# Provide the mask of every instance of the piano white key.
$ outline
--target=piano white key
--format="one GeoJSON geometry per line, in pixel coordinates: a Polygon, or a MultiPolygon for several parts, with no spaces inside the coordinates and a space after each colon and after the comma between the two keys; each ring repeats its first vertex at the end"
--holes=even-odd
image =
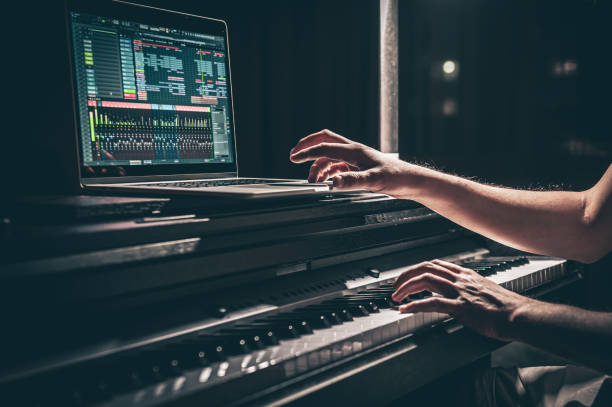
{"type": "Polygon", "coordinates": [[[537,286],[553,280],[561,276],[558,271],[564,263],[564,260],[550,259],[530,259],[529,263],[511,268],[507,270],[495,273],[487,278],[513,291],[519,292],[523,292],[537,286]]]}

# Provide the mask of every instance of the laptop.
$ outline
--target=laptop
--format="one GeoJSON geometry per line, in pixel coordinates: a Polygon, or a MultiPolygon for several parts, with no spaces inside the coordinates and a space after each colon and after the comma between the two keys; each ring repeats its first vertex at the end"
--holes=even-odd
{"type": "Polygon", "coordinates": [[[244,178],[238,176],[227,25],[224,21],[114,0],[66,0],[66,11],[79,166],[80,185],[84,190],[172,195],[183,194],[248,199],[330,194],[332,187],[330,182],[310,183],[304,180],[244,178]]]}

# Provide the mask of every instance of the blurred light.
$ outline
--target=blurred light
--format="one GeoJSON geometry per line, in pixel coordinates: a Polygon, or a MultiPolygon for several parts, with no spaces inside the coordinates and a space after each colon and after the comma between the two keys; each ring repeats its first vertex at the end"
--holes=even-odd
{"type": "Polygon", "coordinates": [[[457,112],[458,108],[457,103],[455,99],[445,99],[442,104],[442,114],[445,116],[454,116],[457,112]]]}
{"type": "Polygon", "coordinates": [[[564,61],[558,61],[554,63],[552,69],[554,76],[562,77],[560,76],[571,76],[575,74],[577,70],[577,64],[575,60],[566,60],[564,61]]]}
{"type": "Polygon", "coordinates": [[[456,66],[455,62],[451,60],[448,60],[444,62],[442,66],[443,72],[448,75],[452,75],[455,71],[456,70],[456,66]]]}
{"type": "Polygon", "coordinates": [[[442,73],[442,78],[447,81],[453,81],[458,77],[460,68],[458,61],[454,60],[446,60],[441,63],[442,73]]]}

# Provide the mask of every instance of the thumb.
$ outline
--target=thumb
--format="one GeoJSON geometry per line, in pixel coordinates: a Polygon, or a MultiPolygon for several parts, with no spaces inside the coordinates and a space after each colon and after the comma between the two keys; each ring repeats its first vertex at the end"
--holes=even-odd
{"type": "Polygon", "coordinates": [[[369,189],[372,187],[372,183],[374,175],[374,173],[370,171],[351,171],[343,173],[332,178],[333,183],[333,187],[337,189],[369,189]]]}

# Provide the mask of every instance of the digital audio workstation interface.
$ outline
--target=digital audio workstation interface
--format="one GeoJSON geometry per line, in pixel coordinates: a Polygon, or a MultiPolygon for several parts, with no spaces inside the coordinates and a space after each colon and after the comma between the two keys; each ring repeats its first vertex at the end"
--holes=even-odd
{"type": "Polygon", "coordinates": [[[224,37],[132,22],[73,12],[71,16],[81,145],[83,164],[89,166],[215,163],[232,162],[232,134],[227,72],[227,51],[224,37]]]}

